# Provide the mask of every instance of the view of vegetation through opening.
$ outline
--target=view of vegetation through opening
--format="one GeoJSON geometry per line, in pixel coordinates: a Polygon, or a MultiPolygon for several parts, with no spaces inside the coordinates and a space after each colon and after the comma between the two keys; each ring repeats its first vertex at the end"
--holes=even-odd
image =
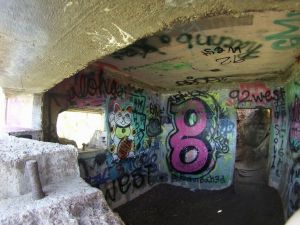
{"type": "Polygon", "coordinates": [[[83,150],[87,150],[89,148],[106,148],[106,141],[105,122],[105,114],[101,112],[100,113],[91,111],[64,111],[58,115],[57,126],[57,133],[60,139],[68,139],[64,142],[75,141],[78,148],[83,150]]]}

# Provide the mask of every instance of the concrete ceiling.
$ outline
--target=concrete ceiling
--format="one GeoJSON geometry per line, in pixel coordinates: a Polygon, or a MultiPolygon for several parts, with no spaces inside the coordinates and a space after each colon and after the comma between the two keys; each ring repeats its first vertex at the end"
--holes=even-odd
{"type": "Polygon", "coordinates": [[[133,79],[138,80],[159,89],[166,90],[186,89],[195,86],[231,82],[241,82],[255,80],[283,80],[287,78],[285,71],[300,59],[300,13],[280,12],[265,11],[265,12],[248,13],[238,17],[228,16],[218,16],[205,18],[185,24],[175,25],[172,29],[157,33],[151,37],[143,39],[106,57],[102,61],[115,66],[121,71],[130,75],[133,79]]]}
{"type": "Polygon", "coordinates": [[[258,78],[262,76],[269,79],[295,62],[295,58],[299,53],[299,16],[294,19],[287,17],[287,12],[300,11],[300,4],[298,0],[282,1],[269,0],[265,1],[215,0],[151,0],[130,1],[122,0],[55,0],[51,1],[31,0],[0,0],[0,86],[7,90],[24,91],[34,93],[42,92],[52,87],[63,79],[83,68],[91,61],[108,56],[102,60],[114,64],[124,73],[129,73],[132,78],[151,85],[165,89],[172,89],[197,78],[195,82],[202,82],[209,77],[227,79],[258,78]],[[245,58],[244,62],[219,64],[225,59],[216,61],[220,57],[234,57],[237,53],[229,54],[223,41],[225,52],[206,56],[200,51],[213,46],[208,46],[194,43],[198,34],[202,35],[201,43],[209,36],[216,35],[215,41],[222,37],[228,37],[234,40],[240,40],[244,46],[239,54],[245,54],[249,47],[245,47],[245,43],[249,41],[260,47],[254,50],[256,58],[245,58]],[[152,47],[146,55],[140,53],[130,57],[120,57],[115,53],[112,57],[108,55],[129,45],[140,39],[153,36],[148,40],[152,47]],[[278,42],[284,39],[293,44],[293,48],[283,49],[278,49],[278,42]],[[192,38],[192,43],[188,46],[184,38],[192,38]],[[290,29],[283,38],[280,33],[290,29]],[[294,25],[283,27],[282,23],[294,25]],[[163,39],[157,38],[161,36],[164,29],[163,39]],[[171,26],[176,28],[167,31],[171,26]],[[183,34],[188,34],[188,36],[179,36],[183,34]]]}

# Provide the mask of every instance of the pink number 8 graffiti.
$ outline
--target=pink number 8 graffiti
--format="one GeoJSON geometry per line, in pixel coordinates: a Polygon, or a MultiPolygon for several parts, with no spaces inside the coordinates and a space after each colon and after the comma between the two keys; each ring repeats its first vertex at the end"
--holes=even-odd
{"type": "Polygon", "coordinates": [[[207,122],[207,118],[204,105],[200,100],[195,99],[191,99],[179,105],[171,105],[171,113],[175,115],[175,123],[177,130],[170,138],[170,144],[172,148],[170,155],[170,159],[172,167],[179,172],[186,173],[193,173],[198,171],[202,169],[205,165],[207,161],[208,155],[208,150],[204,142],[196,137],[197,136],[202,133],[206,126],[207,122]]]}

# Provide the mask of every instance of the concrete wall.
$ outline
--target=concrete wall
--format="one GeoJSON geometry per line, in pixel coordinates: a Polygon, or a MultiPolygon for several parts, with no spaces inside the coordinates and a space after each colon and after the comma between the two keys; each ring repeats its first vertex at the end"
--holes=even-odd
{"type": "Polygon", "coordinates": [[[240,83],[224,89],[208,91],[206,90],[194,90],[186,92],[179,92],[169,96],[165,96],[167,109],[166,113],[169,119],[163,126],[166,138],[165,147],[166,166],[170,173],[172,183],[198,189],[221,189],[231,185],[233,178],[233,170],[235,161],[237,134],[236,135],[237,108],[255,108],[259,107],[272,109],[272,119],[270,141],[270,150],[268,155],[269,163],[270,183],[277,188],[276,181],[280,178],[284,160],[283,146],[286,141],[286,137],[279,132],[286,129],[288,119],[287,116],[285,97],[285,88],[274,84],[269,84],[261,82],[253,83],[240,83]],[[186,115],[190,112],[196,112],[196,114],[193,126],[189,126],[186,120],[186,115]],[[191,143],[197,148],[200,154],[197,155],[197,151],[190,151],[189,155],[183,152],[187,152],[191,143]],[[178,162],[178,158],[183,157],[192,157],[185,163],[178,162]]]}
{"type": "Polygon", "coordinates": [[[232,182],[234,161],[235,161],[236,127],[236,121],[234,107],[228,106],[227,102],[229,90],[215,91],[203,91],[198,89],[186,92],[179,92],[172,95],[164,96],[166,113],[168,120],[166,120],[163,127],[165,139],[164,141],[165,145],[164,151],[166,160],[166,167],[169,172],[171,183],[194,189],[221,189],[229,186],[232,182]]]}
{"type": "Polygon", "coordinates": [[[108,132],[108,148],[104,151],[100,151],[91,159],[81,159],[79,162],[85,172],[86,181],[95,187],[102,189],[108,202],[113,207],[125,202],[144,192],[157,183],[165,178],[163,173],[160,170],[160,161],[164,159],[161,154],[162,139],[161,116],[162,110],[160,100],[160,96],[156,93],[135,87],[130,83],[123,81],[114,78],[113,73],[109,71],[108,65],[99,63],[95,63],[69,79],[65,80],[46,93],[44,100],[44,128],[46,140],[57,141],[57,136],[55,128],[58,113],[69,108],[90,108],[105,107],[107,134],[108,132]]]}
{"type": "Polygon", "coordinates": [[[98,224],[124,224],[121,219],[114,215],[107,204],[102,193],[98,190],[89,186],[79,177],[79,173],[77,161],[77,149],[68,145],[61,145],[54,143],[49,143],[13,137],[6,135],[0,135],[0,182],[1,186],[0,195],[0,224],[6,225],[13,224],[21,224],[25,225],[34,224],[89,224],[93,223],[98,224]],[[33,189],[30,182],[32,177],[26,168],[26,162],[29,160],[36,160],[38,164],[38,173],[42,184],[42,188],[45,195],[43,198],[36,200],[32,195],[33,189]]]}
{"type": "Polygon", "coordinates": [[[2,187],[0,194],[0,200],[26,194],[30,192],[30,186],[28,174],[25,173],[25,164],[27,160],[37,160],[39,164],[39,170],[41,178],[41,182],[43,186],[53,183],[61,182],[63,180],[67,177],[79,177],[78,167],[76,163],[77,157],[76,149],[71,146],[65,146],[52,143],[45,143],[21,138],[11,137],[1,138],[0,141],[1,146],[0,151],[1,158],[0,167],[0,183],[2,187]]]}
{"type": "Polygon", "coordinates": [[[279,127],[274,130],[274,141],[279,143],[278,147],[270,150],[274,152],[274,160],[277,155],[278,163],[281,158],[280,168],[277,163],[272,165],[274,173],[271,174],[271,184],[277,188],[281,196],[283,203],[285,216],[290,217],[300,206],[300,179],[299,181],[300,173],[299,155],[300,149],[300,135],[299,131],[300,113],[300,103],[299,99],[300,95],[299,74],[299,65],[295,67],[292,74],[292,77],[285,87],[286,91],[286,103],[285,124],[279,127]]]}
{"type": "MultiPolygon", "coordinates": [[[[271,123],[270,128],[267,172],[269,177],[269,185],[279,190],[282,197],[286,214],[290,215],[298,206],[298,178],[300,167],[296,160],[299,147],[298,122],[299,90],[297,81],[292,79],[288,85],[262,82],[242,83],[232,84],[222,89],[212,90],[196,89],[184,92],[179,91],[175,93],[163,95],[139,88],[134,87],[125,81],[119,81],[107,65],[98,62],[91,65],[85,70],[64,81],[46,93],[46,102],[51,103],[44,106],[46,118],[55,118],[47,122],[49,126],[45,126],[45,132],[54,140],[56,136],[46,129],[55,127],[55,123],[58,113],[71,107],[80,108],[105,106],[106,112],[106,125],[108,133],[108,149],[100,152],[92,157],[80,161],[87,182],[103,191],[109,204],[114,207],[126,202],[148,190],[155,184],[162,182],[167,182],[193,189],[205,189],[212,190],[225,188],[231,185],[234,179],[234,168],[235,164],[237,135],[236,130],[237,108],[266,108],[271,110],[271,123]]],[[[256,128],[253,124],[254,133],[256,128]]]]}
{"type": "Polygon", "coordinates": [[[17,95],[7,96],[6,115],[6,126],[10,128],[10,127],[15,128],[13,127],[24,128],[32,128],[32,117],[33,101],[33,97],[35,97],[31,94],[27,94],[23,95],[17,95]],[[22,113],[22,117],[21,118],[20,113],[22,113]]]}
{"type": "MultiPolygon", "coordinates": [[[[39,140],[43,140],[43,134],[41,129],[42,117],[42,94],[34,94],[6,93],[1,100],[3,106],[1,109],[0,117],[3,122],[2,129],[10,135],[19,137],[23,137],[31,139],[39,140]]],[[[1,128],[1,121],[0,126],[1,128]]]]}
{"type": "Polygon", "coordinates": [[[215,91],[195,90],[163,96],[165,100],[163,107],[166,108],[165,114],[168,119],[164,121],[163,125],[165,144],[162,150],[166,160],[164,165],[169,175],[171,184],[184,186],[193,189],[221,189],[231,185],[233,178],[233,171],[236,149],[236,117],[235,108],[255,108],[259,107],[271,109],[272,115],[270,130],[268,160],[267,170],[269,179],[269,185],[277,189],[282,199],[286,218],[290,217],[300,206],[300,173],[299,154],[300,150],[299,119],[300,113],[299,109],[300,101],[299,69],[295,69],[294,76],[287,84],[276,84],[259,82],[251,83],[241,83],[228,88],[215,91]],[[194,111],[198,115],[187,120],[186,115],[194,111]],[[190,148],[190,144],[199,149],[199,155],[190,148]],[[186,164],[178,160],[184,156],[188,159],[186,164]],[[189,127],[189,123],[194,125],[189,127]]]}

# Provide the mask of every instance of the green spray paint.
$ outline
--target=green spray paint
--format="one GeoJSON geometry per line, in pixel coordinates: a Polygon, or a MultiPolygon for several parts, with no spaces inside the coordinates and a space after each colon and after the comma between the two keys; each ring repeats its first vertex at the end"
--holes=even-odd
{"type": "Polygon", "coordinates": [[[275,20],[274,23],[275,24],[287,27],[289,29],[288,30],[275,34],[270,35],[264,38],[268,41],[273,40],[277,40],[272,44],[272,48],[276,50],[285,50],[293,48],[299,48],[300,46],[300,36],[299,32],[295,33],[295,32],[299,30],[300,20],[300,13],[292,13],[292,12],[287,14],[288,19],[275,20]],[[295,22],[292,25],[291,22],[295,22]]]}

